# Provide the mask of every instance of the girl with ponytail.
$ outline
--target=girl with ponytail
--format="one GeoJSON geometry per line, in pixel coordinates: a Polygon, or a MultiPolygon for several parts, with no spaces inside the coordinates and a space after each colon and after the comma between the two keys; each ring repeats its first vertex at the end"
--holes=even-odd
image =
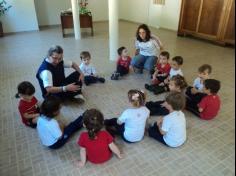
{"type": "Polygon", "coordinates": [[[123,112],[119,118],[114,118],[106,120],[105,119],[105,124],[107,131],[109,131],[113,136],[116,135],[120,135],[125,142],[131,143],[141,141],[143,138],[145,129],[146,121],[150,114],[150,112],[145,106],[145,96],[144,92],[139,90],[133,89],[132,89],[128,91],[128,99],[131,105],[131,107],[127,109],[123,112]]]}
{"type": "Polygon", "coordinates": [[[77,142],[80,147],[80,155],[81,161],[78,162],[79,167],[83,167],[85,165],[86,161],[87,160],[91,162],[96,164],[103,163],[107,161],[111,158],[112,154],[112,152],[116,154],[118,158],[122,158],[121,155],[120,151],[113,141],[113,137],[106,131],[102,129],[104,125],[104,119],[103,114],[99,111],[95,109],[89,109],[91,110],[86,110],[83,115],[83,122],[84,126],[87,130],[87,132],[83,132],[80,136],[78,142],[77,142]]]}

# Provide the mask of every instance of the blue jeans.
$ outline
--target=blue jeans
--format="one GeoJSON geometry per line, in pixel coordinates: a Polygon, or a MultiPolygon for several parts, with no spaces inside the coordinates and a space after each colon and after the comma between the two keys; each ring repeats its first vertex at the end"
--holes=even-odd
{"type": "Polygon", "coordinates": [[[72,122],[67,126],[64,128],[64,132],[62,136],[57,142],[50,146],[48,147],[52,149],[57,149],[63,146],[74,133],[83,127],[83,116],[79,116],[77,119],[72,122]]]}
{"type": "Polygon", "coordinates": [[[132,59],[131,64],[132,66],[137,68],[140,69],[147,69],[145,70],[151,71],[153,69],[155,64],[156,64],[157,58],[156,56],[144,56],[140,54],[135,56],[132,59]]]}

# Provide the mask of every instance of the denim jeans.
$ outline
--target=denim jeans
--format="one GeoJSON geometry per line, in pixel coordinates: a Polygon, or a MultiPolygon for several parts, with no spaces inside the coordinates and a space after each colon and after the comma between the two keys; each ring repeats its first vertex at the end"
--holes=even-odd
{"type": "Polygon", "coordinates": [[[131,64],[132,66],[137,68],[140,69],[145,69],[149,71],[151,71],[154,67],[156,63],[157,59],[157,57],[155,56],[144,56],[140,54],[135,56],[132,59],[131,64]]]}
{"type": "Polygon", "coordinates": [[[48,147],[52,149],[57,149],[63,146],[74,133],[83,127],[83,116],[79,116],[77,119],[72,122],[67,126],[64,128],[64,132],[62,136],[57,142],[50,146],[48,147]]]}

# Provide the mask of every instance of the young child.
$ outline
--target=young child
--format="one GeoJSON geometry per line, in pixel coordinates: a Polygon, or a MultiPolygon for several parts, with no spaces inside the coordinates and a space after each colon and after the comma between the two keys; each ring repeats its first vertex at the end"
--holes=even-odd
{"type": "Polygon", "coordinates": [[[91,58],[91,56],[89,52],[87,51],[83,51],[82,53],[81,51],[80,57],[82,62],[80,66],[80,68],[84,75],[84,82],[87,86],[93,83],[95,83],[99,82],[104,83],[105,81],[105,79],[96,75],[96,72],[95,67],[94,67],[90,64],[91,58]]]}
{"type": "Polygon", "coordinates": [[[185,105],[185,98],[183,94],[179,92],[170,92],[166,98],[164,105],[169,111],[170,113],[167,115],[158,119],[156,123],[148,129],[149,136],[166,145],[170,147],[178,147],[182,145],[186,140],[186,122],[184,113],[182,111],[185,105]]]}
{"type": "Polygon", "coordinates": [[[128,91],[128,99],[132,106],[131,108],[126,109],[118,119],[116,118],[105,120],[105,124],[106,128],[113,136],[116,134],[121,136],[124,141],[129,143],[141,141],[143,138],[145,129],[146,121],[150,114],[150,111],[144,106],[145,104],[145,94],[142,92],[138,90],[134,89],[128,91]]]}
{"type": "Polygon", "coordinates": [[[206,79],[204,82],[203,93],[207,94],[198,102],[198,97],[197,100],[187,97],[186,105],[186,109],[192,112],[196,115],[202,119],[206,120],[210,120],[214,118],[218,114],[220,107],[221,102],[219,97],[217,94],[220,89],[220,83],[218,80],[212,79],[206,79]]]}
{"type": "Polygon", "coordinates": [[[120,76],[123,76],[129,73],[130,68],[131,58],[132,57],[128,56],[128,52],[127,47],[126,49],[123,45],[122,47],[118,48],[117,52],[119,56],[118,61],[117,59],[117,64],[116,71],[112,74],[111,79],[114,80],[118,80],[120,76]]]}
{"type": "Polygon", "coordinates": [[[145,85],[145,88],[157,95],[158,94],[168,91],[169,91],[169,86],[168,88],[169,80],[175,75],[179,75],[183,76],[183,71],[182,73],[181,67],[183,64],[183,58],[180,56],[176,56],[172,58],[171,67],[169,75],[163,82],[157,85],[148,86],[146,87],[145,85]]]}
{"type": "Polygon", "coordinates": [[[37,119],[39,115],[39,107],[38,100],[34,97],[35,90],[34,86],[29,82],[27,81],[23,81],[17,86],[18,92],[16,95],[16,98],[20,98],[19,104],[18,105],[18,109],[20,113],[21,117],[22,123],[32,128],[36,128],[37,124],[37,119]]]}
{"type": "Polygon", "coordinates": [[[113,141],[113,137],[106,131],[102,129],[104,125],[104,119],[103,114],[99,111],[95,109],[89,109],[91,110],[86,110],[83,115],[84,120],[84,126],[86,127],[87,131],[88,132],[82,132],[77,143],[80,147],[80,156],[81,160],[79,163],[79,167],[83,167],[85,164],[87,160],[91,162],[96,164],[103,163],[109,160],[112,156],[112,152],[116,154],[118,158],[122,158],[120,151],[113,141]]]}
{"type": "Polygon", "coordinates": [[[204,80],[209,79],[209,77],[212,71],[212,67],[211,66],[207,64],[204,64],[198,68],[198,77],[194,80],[193,87],[189,86],[186,91],[186,97],[187,95],[190,99],[194,99],[198,102],[200,102],[200,100],[207,94],[203,93],[203,84],[204,80]]]}
{"type": "Polygon", "coordinates": [[[168,77],[171,67],[169,63],[168,64],[169,56],[169,52],[165,51],[162,51],[160,54],[158,61],[156,65],[155,70],[152,76],[152,82],[151,80],[152,84],[151,85],[145,84],[145,88],[148,90],[152,88],[149,88],[153,85],[158,85],[160,83],[164,82],[164,80],[168,77]]]}
{"type": "MultiPolygon", "coordinates": [[[[187,83],[184,77],[180,75],[176,75],[172,77],[169,82],[169,88],[170,92],[175,92],[173,91],[179,92],[183,94],[184,94],[185,90],[187,86],[187,83]]],[[[165,115],[169,114],[169,113],[168,109],[165,108],[164,103],[166,101],[162,100],[164,101],[157,101],[155,102],[151,101],[146,103],[146,107],[150,110],[150,115],[165,115]]]]}
{"type": "Polygon", "coordinates": [[[42,104],[40,108],[40,116],[38,119],[37,124],[37,128],[38,134],[42,144],[47,147],[51,149],[57,149],[61,147],[67,142],[71,135],[83,127],[82,116],[80,116],[75,120],[69,124],[70,125],[65,126],[57,121],[58,120],[54,119],[60,112],[61,105],[60,100],[58,97],[54,96],[49,96],[47,97],[46,97],[42,104]]]}

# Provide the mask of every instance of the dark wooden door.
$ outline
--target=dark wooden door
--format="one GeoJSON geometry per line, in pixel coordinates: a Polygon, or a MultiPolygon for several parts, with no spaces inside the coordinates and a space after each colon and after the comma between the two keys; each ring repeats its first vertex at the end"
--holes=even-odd
{"type": "Polygon", "coordinates": [[[217,36],[218,33],[220,29],[220,25],[223,19],[222,16],[225,3],[225,0],[203,0],[201,12],[199,24],[199,27],[197,32],[200,33],[209,35],[213,36],[217,36]]]}
{"type": "Polygon", "coordinates": [[[235,4],[234,0],[232,0],[232,1],[229,7],[231,9],[229,9],[230,11],[228,21],[226,27],[226,32],[224,36],[224,40],[227,42],[234,44],[235,42],[235,4]]]}
{"type": "Polygon", "coordinates": [[[193,31],[196,32],[198,22],[198,18],[200,10],[201,0],[183,0],[183,7],[182,11],[183,11],[182,17],[181,28],[183,30],[193,31]]]}

